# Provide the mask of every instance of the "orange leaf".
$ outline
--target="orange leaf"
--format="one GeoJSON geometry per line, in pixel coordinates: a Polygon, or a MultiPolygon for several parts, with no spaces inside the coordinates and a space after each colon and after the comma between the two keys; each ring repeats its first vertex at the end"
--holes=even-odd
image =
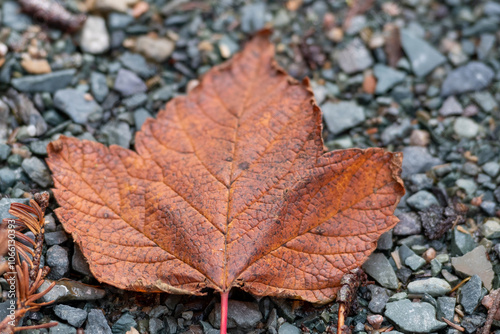
{"type": "Polygon", "coordinates": [[[156,120],[148,119],[135,139],[137,153],[114,145],[108,148],[98,143],[63,137],[48,146],[48,161],[55,183],[54,193],[61,207],[56,210],[58,217],[80,246],[96,279],[124,289],[199,294],[207,287],[225,293],[234,286],[254,294],[298,298],[313,302],[328,302],[334,298],[343,274],[362,264],[375,247],[378,237],[397,223],[392,213],[404,191],[400,175],[402,155],[378,149],[353,149],[324,153],[321,135],[321,112],[315,103],[308,81],[299,84],[273,62],[274,48],[262,32],[231,60],[209,71],[187,96],[174,98],[158,115],[156,120]]]}

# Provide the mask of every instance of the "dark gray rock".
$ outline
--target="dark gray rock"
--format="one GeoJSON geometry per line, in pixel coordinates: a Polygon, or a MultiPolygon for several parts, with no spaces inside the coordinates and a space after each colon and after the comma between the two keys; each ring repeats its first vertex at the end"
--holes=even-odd
{"type": "MultiPolygon", "coordinates": [[[[63,280],[57,281],[55,286],[45,295],[40,299],[44,302],[55,301],[55,302],[76,301],[80,301],[95,300],[103,298],[105,295],[105,290],[93,287],[82,283],[77,281],[67,280],[68,281],[63,280]]],[[[46,280],[37,291],[40,292],[45,291],[49,287],[52,282],[51,280],[46,280]]]]}
{"type": "Polygon", "coordinates": [[[373,63],[373,59],[370,53],[360,38],[355,38],[347,45],[343,49],[339,50],[335,53],[335,58],[341,68],[345,73],[350,74],[358,72],[371,67],[373,63]]]}
{"type": "Polygon", "coordinates": [[[446,58],[426,41],[420,38],[415,36],[412,32],[407,29],[403,29],[400,31],[402,48],[409,59],[412,67],[413,73],[417,76],[421,77],[428,74],[438,66],[446,62],[446,58]]]}
{"type": "Polygon", "coordinates": [[[398,281],[394,270],[387,259],[383,254],[379,253],[372,253],[366,262],[362,266],[363,270],[380,284],[384,287],[391,289],[398,289],[398,281]]]}
{"type": "Polygon", "coordinates": [[[410,268],[414,271],[416,271],[423,267],[426,263],[426,261],[421,257],[415,254],[410,256],[405,259],[404,264],[410,268]]]}
{"type": "Polygon", "coordinates": [[[380,237],[377,242],[377,249],[380,250],[391,250],[393,246],[393,239],[392,241],[393,234],[392,230],[388,230],[390,231],[383,233],[380,237]]]}
{"type": "Polygon", "coordinates": [[[68,240],[68,236],[65,232],[61,230],[61,231],[50,232],[46,232],[45,235],[45,242],[48,246],[59,245],[63,243],[68,240]]]}
{"type": "Polygon", "coordinates": [[[90,86],[93,97],[94,96],[95,100],[101,103],[109,93],[109,89],[107,83],[106,75],[102,73],[93,71],[90,76],[90,86]]]}
{"type": "Polygon", "coordinates": [[[143,78],[148,78],[154,75],[156,71],[155,67],[148,63],[145,58],[141,55],[128,52],[126,52],[121,55],[119,59],[123,66],[132,71],[136,73],[143,78]]]}
{"type": "Polygon", "coordinates": [[[74,250],[71,263],[72,265],[73,270],[74,270],[84,275],[90,276],[93,274],[91,274],[89,266],[84,256],[76,243],[74,245],[74,250]]]}
{"type": "Polygon", "coordinates": [[[10,219],[15,218],[7,212],[11,209],[10,208],[11,204],[14,203],[29,204],[29,199],[23,198],[4,198],[0,200],[0,217],[2,217],[2,219],[10,219]]]}
{"type": "Polygon", "coordinates": [[[361,123],[365,120],[364,108],[359,106],[353,102],[342,101],[336,103],[328,102],[322,105],[323,115],[329,131],[336,135],[341,133],[361,123]]]}
{"type": "Polygon", "coordinates": [[[58,90],[54,96],[54,106],[58,109],[62,111],[66,114],[75,122],[81,124],[86,124],[88,120],[89,115],[93,114],[93,113],[102,111],[102,108],[93,100],[89,100],[85,98],[85,93],[79,90],[71,88],[66,89],[58,90]]]}
{"type": "Polygon", "coordinates": [[[479,60],[483,60],[488,57],[489,54],[495,44],[496,40],[496,36],[493,34],[485,33],[487,34],[481,34],[480,38],[480,42],[478,46],[477,47],[477,53],[479,60]]]}
{"type": "Polygon", "coordinates": [[[46,165],[43,161],[36,157],[32,157],[23,160],[22,164],[22,168],[31,179],[43,188],[47,188],[52,182],[50,171],[46,165]]]}
{"type": "Polygon", "coordinates": [[[430,333],[446,327],[446,323],[442,322],[436,320],[436,312],[434,307],[430,304],[425,302],[413,303],[409,300],[405,300],[388,303],[386,306],[385,316],[399,328],[403,331],[414,333],[430,333]]]}
{"type": "Polygon", "coordinates": [[[114,323],[111,329],[113,334],[124,334],[130,331],[130,329],[137,326],[137,323],[134,318],[130,313],[125,313],[114,323]]]}
{"type": "Polygon", "coordinates": [[[448,320],[452,321],[454,317],[455,310],[456,298],[452,297],[440,297],[438,298],[437,299],[437,319],[441,319],[443,317],[448,320]]]}
{"type": "Polygon", "coordinates": [[[402,177],[405,178],[413,174],[419,173],[423,173],[427,171],[432,167],[443,163],[441,159],[433,157],[428,151],[427,148],[418,146],[408,146],[403,149],[402,177]]]}
{"type": "Polygon", "coordinates": [[[56,71],[50,73],[38,75],[23,76],[23,77],[12,79],[11,83],[13,87],[20,91],[25,92],[46,92],[53,93],[68,86],[71,82],[75,75],[76,71],[75,69],[68,69],[64,70],[56,71]]]}
{"type": "Polygon", "coordinates": [[[395,226],[393,231],[394,235],[400,236],[415,235],[420,234],[422,228],[420,219],[417,213],[413,212],[400,212],[395,215],[400,219],[399,223],[395,226]]]}
{"type": "Polygon", "coordinates": [[[87,318],[87,311],[77,308],[62,304],[54,306],[54,313],[60,318],[66,321],[71,325],[75,327],[81,327],[87,318]]]}
{"type": "Polygon", "coordinates": [[[132,138],[132,134],[130,130],[130,126],[125,122],[121,122],[113,121],[103,126],[101,131],[103,135],[105,135],[109,145],[117,145],[121,146],[125,148],[129,148],[132,138]]]}
{"type": "Polygon", "coordinates": [[[51,327],[49,330],[49,334],[76,334],[77,331],[76,328],[72,327],[62,323],[58,323],[55,327],[51,327]]]}
{"type": "MultiPolygon", "coordinates": [[[[486,315],[477,313],[476,314],[468,315],[464,316],[460,324],[465,330],[465,333],[470,334],[477,333],[479,328],[483,326],[486,320],[486,315]]],[[[495,334],[499,334],[497,333],[495,332],[495,334]]]]}
{"type": "Polygon", "coordinates": [[[448,74],[442,85],[441,95],[446,97],[447,96],[460,94],[471,91],[478,91],[484,89],[489,86],[494,77],[495,73],[491,68],[480,62],[472,61],[465,65],[455,69],[448,74]]]}
{"type": "Polygon", "coordinates": [[[464,310],[467,314],[472,314],[481,302],[482,296],[482,282],[480,277],[474,274],[467,283],[460,288],[459,295],[459,301],[462,306],[464,310]]]}
{"type": "Polygon", "coordinates": [[[147,87],[140,77],[133,72],[129,70],[124,69],[120,69],[115,80],[114,89],[119,92],[124,96],[128,96],[139,93],[143,93],[147,91],[147,87]]]}
{"type": "Polygon", "coordinates": [[[10,146],[6,144],[0,143],[0,161],[4,161],[7,159],[11,152],[11,148],[10,146]]]}
{"type": "Polygon", "coordinates": [[[406,202],[411,207],[415,209],[420,211],[424,211],[433,205],[439,205],[439,203],[435,196],[429,192],[424,190],[422,190],[418,192],[409,197],[406,202]]]}
{"type": "Polygon", "coordinates": [[[6,192],[8,188],[14,185],[16,181],[16,175],[15,171],[8,167],[4,167],[0,169],[0,191],[2,192],[6,192]]]}
{"type": "Polygon", "coordinates": [[[422,294],[426,293],[432,296],[442,296],[446,294],[451,291],[451,287],[449,283],[445,280],[433,277],[433,278],[418,280],[409,283],[407,288],[409,293],[422,294]]]}
{"type": "Polygon", "coordinates": [[[109,14],[108,19],[108,25],[111,31],[112,30],[124,29],[134,21],[134,17],[130,15],[121,13],[113,12],[109,14]]]}
{"type": "Polygon", "coordinates": [[[88,334],[113,334],[102,311],[98,309],[91,309],[88,315],[87,326],[86,324],[85,333],[88,334]]]}
{"type": "Polygon", "coordinates": [[[157,318],[150,318],[149,323],[149,330],[150,334],[157,334],[165,327],[164,322],[157,318]]]}
{"type": "Polygon", "coordinates": [[[153,118],[153,117],[149,111],[143,108],[140,108],[134,111],[134,120],[136,128],[136,130],[140,130],[142,127],[147,118],[153,118]]]}
{"type": "Polygon", "coordinates": [[[57,280],[63,278],[65,274],[69,271],[69,260],[68,251],[64,248],[58,245],[54,245],[47,250],[46,259],[47,265],[51,268],[50,272],[47,277],[51,279],[57,280]]]}
{"type": "Polygon", "coordinates": [[[469,252],[475,248],[476,244],[474,240],[471,235],[464,233],[460,232],[456,227],[452,232],[452,236],[451,240],[450,251],[452,256],[460,256],[465,254],[469,252]]]}
{"type": "MultiPolygon", "coordinates": [[[[234,328],[247,329],[254,328],[262,319],[262,315],[259,310],[258,304],[250,302],[245,302],[230,300],[228,308],[228,317],[227,328],[234,328]]],[[[216,328],[220,328],[220,312],[221,308],[219,302],[210,314],[209,319],[210,323],[216,328]]]]}
{"type": "Polygon", "coordinates": [[[376,64],[373,69],[375,77],[377,78],[376,90],[375,93],[378,94],[384,94],[392,88],[397,84],[402,82],[406,78],[406,73],[401,71],[396,70],[388,66],[380,64],[376,64]]]}
{"type": "Polygon", "coordinates": [[[411,121],[409,118],[404,118],[400,123],[396,123],[392,124],[385,128],[381,135],[381,138],[383,145],[387,145],[395,140],[404,138],[409,134],[412,128],[411,121]]]}
{"type": "Polygon", "coordinates": [[[389,299],[389,296],[387,290],[378,286],[374,285],[368,285],[368,289],[370,290],[371,294],[371,299],[368,306],[369,310],[374,313],[381,314],[384,309],[389,299]]]}

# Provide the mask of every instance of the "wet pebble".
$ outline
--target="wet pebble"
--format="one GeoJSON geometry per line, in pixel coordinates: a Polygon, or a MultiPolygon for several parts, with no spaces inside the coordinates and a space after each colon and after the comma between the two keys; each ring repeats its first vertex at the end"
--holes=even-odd
{"type": "Polygon", "coordinates": [[[75,327],[81,327],[87,318],[87,311],[67,305],[61,304],[54,307],[54,313],[60,318],[66,321],[71,325],[75,327]]]}
{"type": "Polygon", "coordinates": [[[415,333],[430,333],[446,327],[446,323],[437,321],[435,317],[436,311],[434,307],[430,304],[425,302],[413,303],[409,300],[405,299],[405,300],[388,303],[386,306],[385,316],[394,323],[395,323],[397,327],[404,331],[415,333]],[[410,314],[413,316],[408,316],[410,314]]]}
{"type": "Polygon", "coordinates": [[[478,275],[473,275],[468,282],[463,285],[460,289],[459,294],[459,301],[462,306],[464,310],[467,314],[472,314],[479,305],[482,298],[482,284],[481,279],[478,275]]]}

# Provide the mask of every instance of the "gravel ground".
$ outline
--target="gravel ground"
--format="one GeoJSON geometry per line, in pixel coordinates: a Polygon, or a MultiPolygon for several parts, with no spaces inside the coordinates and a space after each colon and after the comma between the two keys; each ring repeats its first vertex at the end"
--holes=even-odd
{"type": "MultiPolygon", "coordinates": [[[[295,78],[309,77],[324,115],[324,138],[328,149],[379,146],[404,153],[403,176],[407,192],[395,213],[402,222],[381,238],[377,250],[363,267],[374,282],[360,289],[348,322],[354,333],[376,333],[378,327],[394,326],[392,333],[460,333],[441,319],[445,318],[463,328],[464,333],[474,333],[484,324],[491,303],[490,292],[500,287],[500,70],[499,51],[500,3],[492,1],[449,0],[353,1],[294,0],[270,2],[227,0],[210,2],[179,0],[96,0],[92,9],[89,1],[66,0],[60,1],[69,11],[88,13],[87,21],[77,33],[54,29],[45,19],[20,13],[18,2],[1,0],[0,55],[0,217],[6,217],[10,202],[25,202],[34,192],[51,189],[52,181],[45,160],[47,143],[63,134],[133,148],[134,135],[147,117],[154,117],[165,102],[196,84],[198,76],[235,54],[252,33],[264,27],[272,27],[278,62],[295,78]],[[471,279],[458,289],[450,291],[467,276],[471,279]]],[[[56,207],[53,198],[48,217],[44,262],[51,267],[50,280],[62,280],[45,299],[57,299],[56,303],[24,318],[24,325],[57,320],[60,325],[49,330],[30,330],[21,333],[76,333],[79,327],[87,333],[218,333],[218,295],[201,297],[132,293],[97,284],[81,254],[50,210],[56,207]]],[[[297,301],[268,298],[257,299],[241,291],[232,291],[229,313],[231,333],[336,333],[338,304],[319,306],[297,301]]],[[[500,322],[494,322],[491,332],[500,333],[500,322]]],[[[0,317],[7,305],[0,303],[0,317]]],[[[3,278],[0,287],[7,288],[3,278]]]]}

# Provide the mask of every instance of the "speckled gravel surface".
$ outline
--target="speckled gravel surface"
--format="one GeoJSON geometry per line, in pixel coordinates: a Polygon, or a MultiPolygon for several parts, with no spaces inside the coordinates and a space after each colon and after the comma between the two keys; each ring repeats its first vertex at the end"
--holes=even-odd
{"type": "MultiPolygon", "coordinates": [[[[380,147],[404,152],[403,175],[407,192],[395,213],[402,222],[380,239],[377,250],[363,266],[373,282],[360,289],[347,323],[355,333],[376,333],[378,328],[394,327],[390,333],[460,333],[443,321],[443,317],[461,327],[465,333],[475,333],[484,323],[491,303],[490,292],[500,288],[500,36],[500,3],[493,1],[447,0],[359,1],[293,0],[281,1],[95,0],[92,9],[89,1],[67,0],[59,2],[71,11],[88,13],[88,19],[76,34],[52,28],[39,19],[19,12],[17,1],[0,0],[0,216],[6,219],[10,202],[24,202],[38,191],[50,189],[53,180],[44,161],[47,144],[61,134],[134,148],[134,135],[148,116],[153,118],[165,102],[196,85],[198,76],[235,54],[252,33],[264,27],[273,27],[272,41],[276,45],[278,62],[297,80],[308,76],[324,115],[324,140],[329,149],[380,147]],[[363,9],[362,3],[372,4],[356,14],[352,8],[363,9]],[[457,289],[451,290],[467,277],[469,281],[457,289]]],[[[56,303],[24,318],[25,325],[57,320],[59,325],[49,330],[31,330],[22,333],[75,333],[82,328],[87,334],[110,333],[219,333],[218,296],[211,293],[203,297],[132,293],[97,283],[83,257],[51,211],[57,206],[53,198],[49,212],[43,262],[51,267],[50,280],[62,279],[45,299],[56,303]]],[[[336,333],[338,304],[319,306],[297,301],[268,298],[257,299],[237,289],[230,295],[230,333],[336,333]]],[[[500,334],[500,322],[494,321],[491,332],[500,334]]],[[[0,318],[8,305],[0,302],[0,318]]],[[[1,279],[0,287],[6,289],[6,281],[1,279]]]]}

